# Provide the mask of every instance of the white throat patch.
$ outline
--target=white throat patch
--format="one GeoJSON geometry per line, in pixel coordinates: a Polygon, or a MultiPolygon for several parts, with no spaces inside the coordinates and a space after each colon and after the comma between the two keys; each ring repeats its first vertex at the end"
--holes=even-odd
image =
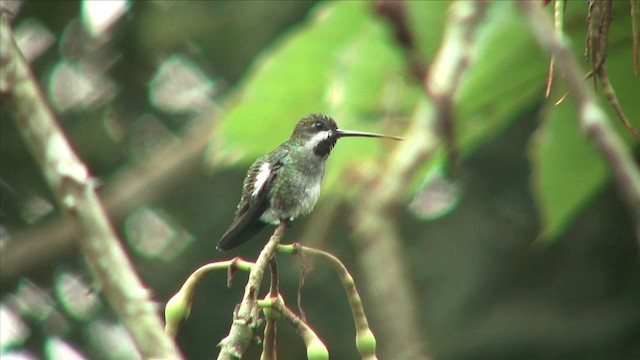
{"type": "Polygon", "coordinates": [[[306,150],[311,151],[320,143],[325,140],[329,138],[332,134],[331,130],[326,130],[313,135],[305,145],[306,150]]]}

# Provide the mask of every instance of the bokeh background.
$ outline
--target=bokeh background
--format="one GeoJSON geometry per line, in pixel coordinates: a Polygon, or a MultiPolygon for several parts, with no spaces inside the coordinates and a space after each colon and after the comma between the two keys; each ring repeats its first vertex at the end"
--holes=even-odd
{"type": "MultiPolygon", "coordinates": [[[[298,118],[311,112],[327,112],[346,128],[402,134],[414,115],[420,114],[421,92],[387,23],[376,12],[375,3],[296,1],[159,1],[1,1],[11,13],[16,40],[30,63],[68,137],[99,183],[99,192],[141,277],[152,291],[159,310],[193,270],[204,263],[233,256],[254,259],[269,235],[265,233],[233,253],[217,253],[215,244],[232,220],[248,164],[285,140],[298,118]]],[[[396,214],[403,259],[418,309],[421,344],[435,359],[640,359],[640,261],[634,224],[609,177],[607,167],[583,138],[572,117],[556,121],[543,96],[549,59],[536,47],[516,10],[506,2],[490,7],[477,60],[457,103],[461,157],[456,179],[442,180],[447,166],[442,153],[410,187],[396,214]],[[419,205],[425,202],[438,208],[429,212],[419,205]]],[[[0,127],[0,254],[0,356],[7,359],[131,359],[139,357],[126,331],[106,305],[76,246],[77,227],[60,210],[21,138],[8,108],[2,105],[0,127]]],[[[354,226],[350,218],[367,189],[360,180],[380,170],[392,145],[353,139],[339,143],[333,153],[320,202],[312,215],[297,221],[285,240],[309,243],[338,255],[353,272],[374,332],[385,327],[368,301],[376,285],[364,282],[357,256],[364,250],[350,241],[354,226]]],[[[214,358],[217,344],[228,332],[234,307],[240,301],[245,278],[239,273],[232,288],[226,288],[226,273],[211,274],[197,291],[192,312],[176,341],[188,359],[214,358]]],[[[317,262],[306,276],[302,296],[305,313],[335,359],[357,359],[351,315],[340,283],[328,264],[317,262]]],[[[640,80],[632,74],[630,17],[627,2],[617,2],[610,51],[612,79],[631,122],[640,127],[640,80]]],[[[448,2],[407,2],[422,61],[427,65],[434,57],[447,22],[448,2]]],[[[280,256],[281,285],[287,304],[295,305],[300,277],[299,259],[280,256]]],[[[586,4],[569,2],[566,25],[578,54],[584,51],[586,4]]],[[[278,327],[280,359],[301,359],[305,353],[303,342],[285,322],[278,327]]],[[[382,358],[400,358],[384,337],[377,338],[382,358]]],[[[617,129],[638,157],[638,146],[620,125],[617,129]]],[[[567,91],[558,75],[555,99],[567,91]]],[[[246,358],[259,358],[259,347],[253,344],[246,358]]],[[[379,279],[384,283],[386,263],[379,263],[379,279]]]]}

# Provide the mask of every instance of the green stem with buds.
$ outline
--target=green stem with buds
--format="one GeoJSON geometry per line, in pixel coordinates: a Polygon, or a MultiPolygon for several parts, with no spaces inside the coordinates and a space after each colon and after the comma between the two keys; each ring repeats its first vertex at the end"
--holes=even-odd
{"type": "Polygon", "coordinates": [[[245,271],[250,271],[254,264],[239,258],[235,258],[231,260],[210,263],[202,266],[192,273],[177,293],[169,299],[165,307],[165,333],[173,337],[176,336],[182,323],[189,317],[191,309],[193,298],[196,288],[205,276],[211,271],[228,269],[231,275],[237,269],[245,271]]]}
{"type": "Polygon", "coordinates": [[[307,255],[313,255],[322,257],[328,260],[337,273],[344,288],[347,296],[353,317],[356,330],[356,345],[362,359],[371,360],[377,359],[375,354],[376,348],[376,340],[374,335],[369,326],[359,293],[356,288],[354,280],[350,273],[341,261],[333,255],[324,251],[303,246],[299,244],[294,244],[290,245],[279,245],[279,252],[295,254],[301,253],[307,255]]]}

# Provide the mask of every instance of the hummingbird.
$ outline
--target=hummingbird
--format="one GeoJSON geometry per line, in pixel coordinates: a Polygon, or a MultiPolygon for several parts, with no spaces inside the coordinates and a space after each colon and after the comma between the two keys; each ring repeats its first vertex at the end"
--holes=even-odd
{"type": "Polygon", "coordinates": [[[326,162],[338,139],[345,137],[370,137],[403,140],[399,137],[365,132],[343,130],[338,128],[337,124],[331,117],[321,114],[311,114],[299,120],[289,139],[267,154],[259,158],[250,166],[243,183],[241,199],[236,211],[234,220],[217,245],[217,249],[221,251],[230,250],[247,242],[268,224],[277,225],[283,222],[289,223],[296,218],[310,213],[318,200],[326,162]]]}

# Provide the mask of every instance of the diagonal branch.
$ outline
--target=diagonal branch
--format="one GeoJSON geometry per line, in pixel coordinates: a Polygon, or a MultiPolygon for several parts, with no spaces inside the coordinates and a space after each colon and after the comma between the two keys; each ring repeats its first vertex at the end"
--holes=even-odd
{"type": "MultiPolygon", "coordinates": [[[[151,156],[146,164],[132,164],[108,180],[104,187],[99,192],[105,207],[116,224],[131,211],[141,204],[152,200],[179,182],[195,173],[200,163],[202,155],[207,145],[213,122],[209,119],[202,119],[187,127],[181,137],[181,145],[170,151],[159,151],[151,156]]],[[[40,224],[16,231],[14,238],[0,253],[0,285],[3,286],[35,268],[41,268],[76,250],[76,241],[79,231],[77,223],[71,217],[61,214],[55,218],[40,224]]]]}
{"type": "Polygon", "coordinates": [[[112,309],[130,332],[143,358],[173,359],[182,358],[175,344],[163,331],[162,323],[152,304],[149,292],[137,276],[109,221],[106,213],[96,194],[94,182],[91,178],[87,169],[71,148],[57,123],[53,113],[31,72],[28,64],[15,43],[9,22],[4,14],[0,14],[0,62],[2,70],[0,77],[0,89],[7,94],[18,128],[31,152],[39,164],[46,179],[62,208],[78,221],[81,227],[80,246],[92,271],[112,309]]]}
{"type": "Polygon", "coordinates": [[[601,153],[612,172],[615,183],[635,222],[637,240],[640,246],[640,171],[634,161],[631,153],[622,140],[612,127],[606,114],[597,102],[594,92],[586,85],[580,72],[580,68],[567,43],[553,33],[553,27],[550,20],[536,2],[517,2],[523,15],[528,22],[532,33],[542,47],[554,57],[574,95],[578,109],[578,121],[587,136],[601,153]]]}

